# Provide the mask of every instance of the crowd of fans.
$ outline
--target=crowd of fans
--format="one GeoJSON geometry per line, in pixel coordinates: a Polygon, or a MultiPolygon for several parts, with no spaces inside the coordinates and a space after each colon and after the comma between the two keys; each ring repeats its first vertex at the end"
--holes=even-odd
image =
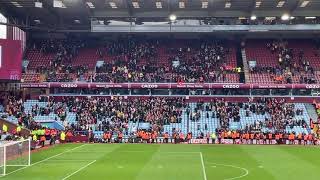
{"type": "Polygon", "coordinates": [[[240,122],[241,118],[240,115],[240,111],[242,108],[245,112],[245,116],[248,117],[255,115],[269,115],[271,116],[264,119],[257,119],[255,123],[251,124],[247,124],[244,130],[247,131],[261,131],[264,127],[269,131],[275,131],[284,132],[286,129],[286,127],[290,127],[291,129],[295,126],[300,126],[307,129],[306,119],[297,119],[294,117],[303,114],[303,109],[295,108],[294,104],[286,103],[285,100],[279,100],[272,98],[261,98],[257,102],[239,103],[233,103],[222,100],[216,100],[209,103],[197,103],[197,105],[193,112],[190,112],[189,108],[187,108],[186,112],[190,120],[195,121],[199,121],[201,115],[201,111],[204,111],[206,114],[206,118],[210,117],[219,119],[220,127],[222,129],[229,129],[230,125],[230,122],[240,122]]]}
{"type": "Polygon", "coordinates": [[[58,82],[56,81],[62,82],[66,82],[83,80],[87,80],[89,79],[86,75],[88,71],[88,67],[84,65],[84,66],[72,66],[73,59],[80,53],[78,52],[82,49],[86,47],[86,43],[80,40],[69,39],[65,40],[52,40],[36,42],[33,42],[33,46],[32,49],[34,50],[41,49],[39,50],[42,55],[49,54],[53,54],[53,58],[50,60],[49,65],[45,66],[40,66],[35,69],[35,73],[39,73],[42,75],[36,81],[41,81],[58,82]]]}
{"type": "Polygon", "coordinates": [[[221,99],[214,100],[209,103],[198,102],[195,109],[190,108],[190,104],[179,98],[162,98],[158,97],[150,98],[139,98],[129,99],[120,97],[108,98],[97,98],[87,97],[86,98],[64,97],[60,103],[51,98],[47,107],[40,107],[36,105],[32,107],[31,113],[26,115],[22,108],[22,101],[18,100],[13,102],[9,101],[6,112],[17,117],[25,124],[29,124],[33,117],[39,115],[48,115],[51,113],[57,114],[60,121],[66,121],[67,111],[72,112],[76,114],[76,124],[68,124],[72,130],[88,130],[94,127],[98,130],[103,131],[121,131],[128,135],[128,125],[129,121],[134,122],[145,122],[150,123],[153,131],[163,132],[163,126],[172,123],[180,123],[184,115],[181,111],[185,110],[187,116],[190,121],[199,121],[201,117],[201,113],[206,113],[206,118],[210,117],[219,119],[220,128],[229,130],[230,122],[241,122],[240,111],[243,108],[247,117],[254,115],[263,115],[270,114],[263,120],[258,120],[253,124],[248,124],[245,128],[246,131],[261,130],[265,128],[271,131],[277,131],[284,132],[287,127],[293,128],[295,126],[300,126],[307,129],[307,119],[296,119],[295,116],[303,114],[303,109],[295,108],[294,104],[287,103],[283,100],[279,100],[272,98],[264,98],[260,99],[256,102],[240,103],[233,103],[225,101],[221,99]],[[11,109],[19,109],[14,111],[11,109]]]}
{"type": "Polygon", "coordinates": [[[4,98],[3,102],[4,108],[4,112],[7,113],[3,115],[3,118],[14,117],[17,119],[19,127],[20,126],[22,126],[27,128],[30,129],[40,128],[42,126],[41,125],[33,120],[33,117],[37,114],[31,113],[25,113],[22,98],[18,95],[13,95],[7,94],[1,97],[4,98]]]}
{"type": "Polygon", "coordinates": [[[183,47],[167,48],[166,51],[170,55],[166,61],[172,63],[172,66],[162,66],[156,65],[157,61],[161,55],[158,51],[159,49],[159,42],[156,42],[156,47],[150,43],[140,44],[133,44],[136,46],[128,47],[132,50],[127,50],[123,46],[117,45],[113,45],[108,48],[111,54],[115,54],[115,52],[125,52],[130,51],[128,56],[122,54],[123,59],[118,59],[112,64],[106,64],[96,69],[96,73],[93,78],[93,81],[100,82],[216,82],[219,80],[226,81],[226,73],[233,73],[234,69],[223,63],[226,59],[226,54],[231,53],[221,43],[215,42],[210,42],[210,43],[203,41],[198,46],[192,45],[194,46],[183,47]],[[139,65],[139,59],[145,60],[146,64],[139,65]]]}
{"type": "Polygon", "coordinates": [[[267,43],[266,47],[272,54],[276,54],[278,59],[276,59],[279,65],[275,67],[273,66],[262,66],[258,65],[250,68],[251,73],[268,73],[275,82],[282,84],[282,83],[289,84],[295,83],[308,84],[313,84],[317,83],[315,76],[315,72],[314,67],[311,66],[309,61],[306,58],[303,51],[296,52],[288,46],[288,41],[284,41],[272,41],[271,43],[267,43]]]}
{"type": "MultiPolygon", "coordinates": [[[[47,116],[52,113],[57,115],[56,120],[62,121],[66,127],[72,131],[91,131],[95,130],[107,132],[113,134],[130,135],[129,128],[129,122],[144,122],[149,123],[151,128],[144,131],[148,136],[139,131],[135,132],[137,137],[151,137],[155,134],[165,136],[168,132],[164,132],[164,125],[182,122],[182,116],[187,116],[188,121],[199,122],[203,112],[208,120],[210,117],[218,119],[219,127],[216,131],[217,137],[232,137],[231,122],[241,122],[240,111],[244,110],[247,117],[255,115],[269,115],[264,119],[257,119],[255,123],[246,125],[244,129],[234,129],[235,136],[248,133],[266,136],[265,130],[276,133],[285,133],[288,127],[292,129],[296,126],[308,127],[307,119],[297,119],[296,116],[303,114],[303,109],[296,108],[294,104],[273,98],[263,98],[253,102],[250,98],[249,102],[241,103],[228,102],[222,99],[217,99],[208,103],[197,102],[195,110],[191,108],[188,102],[182,98],[156,97],[139,98],[109,97],[104,98],[98,97],[85,97],[81,98],[71,97],[64,97],[58,100],[52,98],[48,99],[48,106],[44,107],[37,105],[33,106],[30,112],[25,113],[22,97],[7,94],[3,96],[4,111],[9,115],[16,117],[19,125],[35,130],[42,129],[41,125],[33,120],[35,116],[47,116]],[[70,112],[75,114],[75,124],[66,122],[67,116],[70,112]]],[[[78,56],[81,50],[90,46],[80,40],[54,41],[35,43],[33,49],[39,49],[42,54],[55,54],[47,67],[41,67],[35,70],[41,74],[39,81],[63,82],[76,81],[109,82],[119,83],[124,82],[176,82],[180,83],[189,82],[195,83],[210,82],[226,82],[228,74],[237,74],[237,68],[227,64],[230,53],[234,53],[231,46],[215,40],[202,40],[180,44],[176,44],[171,41],[147,40],[125,38],[115,41],[111,41],[98,45],[96,53],[105,62],[94,69],[90,69],[86,66],[73,66],[73,60],[78,56]]],[[[296,52],[290,48],[287,41],[274,41],[265,45],[272,54],[277,54],[277,67],[269,66],[257,66],[251,69],[251,73],[268,73],[278,83],[293,83],[298,79],[299,83],[305,83],[310,84],[317,83],[314,78],[315,70],[305,57],[303,51],[296,52]]],[[[207,135],[203,132],[193,135],[189,132],[188,137],[192,136],[203,138],[207,135]]],[[[180,137],[184,136],[179,129],[172,129],[174,135],[180,137]]],[[[204,130],[199,125],[198,130],[207,131],[209,126],[205,124],[204,130]]],[[[316,107],[319,113],[320,106],[316,103],[316,107]]]]}
{"type": "MultiPolygon", "coordinates": [[[[49,104],[45,107],[34,105],[29,113],[24,111],[22,99],[17,96],[8,95],[4,97],[5,111],[10,116],[15,116],[18,120],[18,124],[35,131],[44,129],[40,124],[34,121],[34,117],[39,115],[44,116],[54,113],[59,118],[55,120],[64,122],[65,128],[71,132],[80,131],[85,131],[92,132],[93,130],[106,132],[112,135],[118,134],[130,136],[134,135],[139,136],[140,130],[133,132],[129,130],[129,122],[150,123],[150,128],[141,130],[151,136],[168,136],[168,132],[165,132],[164,126],[173,123],[182,123],[182,116],[186,116],[189,122],[199,122],[201,118],[217,118],[219,125],[215,132],[218,137],[224,133],[235,132],[235,136],[238,134],[243,135],[247,133],[252,134],[258,134],[262,137],[269,133],[275,134],[277,133],[286,134],[286,130],[295,126],[299,126],[303,128],[309,128],[307,120],[314,126],[315,121],[296,117],[302,115],[304,110],[299,108],[296,108],[294,104],[285,102],[286,101],[273,98],[264,98],[253,100],[249,98],[248,102],[240,103],[234,103],[226,101],[223,99],[217,99],[210,102],[197,102],[195,108],[191,108],[190,104],[185,99],[179,98],[157,97],[138,98],[110,97],[103,98],[99,97],[84,97],[80,98],[72,97],[65,97],[59,100],[54,98],[44,99],[49,104]],[[268,115],[263,119],[257,119],[253,124],[247,124],[244,128],[236,129],[231,129],[230,122],[241,122],[240,111],[244,111],[247,117],[259,115],[268,115]],[[76,119],[74,123],[66,123],[66,117],[68,113],[75,113],[76,119]],[[205,112],[205,117],[201,116],[205,112]]],[[[188,133],[188,137],[204,138],[211,135],[205,135],[208,129],[207,123],[204,128],[198,128],[199,134],[188,133]]],[[[186,135],[182,134],[181,129],[172,129],[173,136],[181,137],[186,135]]],[[[233,137],[232,133],[226,137],[233,137]]]]}
{"type": "Polygon", "coordinates": [[[205,118],[219,118],[220,128],[227,129],[230,127],[230,122],[241,122],[240,112],[241,108],[245,112],[245,116],[249,117],[253,115],[264,115],[268,114],[264,120],[258,120],[255,124],[247,125],[246,130],[261,130],[263,126],[271,131],[285,131],[286,127],[300,126],[306,128],[307,126],[306,119],[297,119],[294,117],[303,114],[303,109],[296,108],[294,104],[285,102],[285,99],[280,100],[273,98],[262,98],[254,102],[250,99],[245,103],[234,103],[226,101],[222,99],[215,99],[208,103],[198,102],[193,110],[183,98],[155,97],[142,98],[106,97],[85,97],[81,98],[73,97],[64,97],[60,100],[54,100],[54,98],[49,98],[47,107],[41,107],[37,104],[32,107],[30,112],[25,113],[22,99],[17,96],[6,96],[5,109],[9,116],[15,116],[18,120],[19,124],[32,128],[33,124],[33,117],[38,116],[47,116],[51,113],[57,114],[58,120],[65,121],[68,112],[76,113],[76,124],[68,124],[72,129],[81,130],[88,130],[95,126],[101,131],[119,129],[125,130],[128,133],[128,122],[146,122],[151,124],[153,129],[159,132],[163,132],[163,126],[172,123],[180,123],[184,115],[191,121],[199,121],[201,117],[201,113],[205,113],[205,118]],[[182,114],[183,110],[187,114],[182,114]]]}
{"type": "Polygon", "coordinates": [[[71,112],[76,113],[76,120],[77,124],[71,124],[71,128],[88,130],[91,126],[89,125],[95,125],[97,130],[104,131],[120,131],[128,135],[128,125],[129,121],[134,122],[145,122],[150,123],[153,130],[158,132],[162,131],[163,125],[171,123],[180,122],[181,109],[183,104],[183,100],[178,98],[169,99],[167,98],[158,98],[134,99],[114,98],[112,99],[108,98],[65,98],[62,102],[63,104],[68,106],[71,112]]]}
{"type": "MultiPolygon", "coordinates": [[[[239,71],[231,61],[231,56],[235,56],[234,46],[224,42],[213,39],[189,40],[179,40],[175,41],[166,39],[147,39],[132,36],[134,37],[122,37],[116,40],[98,41],[90,43],[80,40],[66,39],[68,40],[50,40],[37,42],[32,48],[39,49],[42,54],[54,54],[53,58],[50,62],[48,66],[36,68],[36,72],[40,74],[39,78],[31,79],[37,81],[62,82],[80,81],[93,82],[113,82],[117,83],[126,82],[186,82],[195,83],[208,82],[212,83],[219,82],[239,82],[239,71]],[[100,60],[104,62],[93,69],[84,64],[79,66],[74,62],[84,49],[96,49],[96,53],[100,60]]],[[[284,40],[274,40],[266,44],[266,47],[270,53],[276,55],[277,66],[262,66],[258,64],[254,67],[249,68],[251,73],[259,73],[270,74],[271,79],[277,83],[283,83],[290,84],[294,83],[313,84],[317,83],[315,72],[315,67],[311,66],[309,61],[302,50],[290,48],[289,42],[284,40]]],[[[320,51],[314,51],[317,56],[320,51]]],[[[318,41],[314,44],[318,47],[318,41]]],[[[30,69],[32,73],[35,70],[30,69]]]]}
{"type": "MultiPolygon", "coordinates": [[[[97,66],[96,69],[89,69],[86,65],[80,66],[71,65],[82,49],[89,48],[89,45],[80,40],[78,41],[71,40],[63,41],[47,41],[38,43],[42,54],[54,54],[54,57],[46,67],[37,67],[36,72],[41,74],[37,81],[63,82],[78,81],[111,82],[220,82],[227,81],[227,74],[236,74],[236,68],[232,64],[228,64],[230,60],[228,57],[232,56],[231,46],[216,40],[195,40],[192,42],[177,43],[171,40],[144,40],[133,37],[131,38],[121,38],[116,41],[96,42],[96,45],[91,45],[90,48],[97,48],[96,54],[106,63],[97,66]]],[[[239,78],[234,78],[234,82],[239,81],[239,78]]],[[[33,48],[38,48],[35,44],[33,48]]]]}
{"type": "Polygon", "coordinates": [[[316,100],[314,100],[313,103],[314,108],[315,108],[318,115],[320,118],[320,102],[316,100]]]}
{"type": "Polygon", "coordinates": [[[176,50],[177,52],[175,56],[171,57],[173,62],[174,61],[180,62],[178,63],[180,64],[173,68],[174,75],[179,77],[175,77],[176,81],[189,82],[216,82],[219,80],[226,81],[226,73],[235,73],[235,67],[229,66],[226,64],[227,60],[226,56],[231,53],[229,48],[226,48],[226,46],[220,42],[216,41],[202,41],[198,47],[190,48],[191,47],[184,48],[180,48],[176,50]]]}
{"type": "MultiPolygon", "coordinates": [[[[248,113],[248,109],[246,114],[254,113],[259,114],[264,114],[268,113],[271,117],[265,119],[264,123],[260,122],[259,121],[260,127],[265,127],[271,131],[272,130],[283,132],[285,131],[286,127],[290,127],[291,129],[295,126],[300,126],[304,128],[307,128],[307,124],[305,119],[296,119],[295,116],[298,115],[302,115],[303,113],[303,109],[297,108],[295,108],[295,104],[287,103],[283,100],[279,100],[270,98],[266,99],[262,99],[257,107],[255,104],[251,105],[249,109],[251,112],[248,113]]],[[[252,126],[247,129],[252,130],[252,126]]],[[[256,130],[260,128],[255,127],[256,130]]]]}

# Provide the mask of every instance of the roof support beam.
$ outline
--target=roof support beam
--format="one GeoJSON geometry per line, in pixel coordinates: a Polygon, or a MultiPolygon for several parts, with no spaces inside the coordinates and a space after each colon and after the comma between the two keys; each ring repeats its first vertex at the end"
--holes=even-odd
{"type": "Polygon", "coordinates": [[[304,1],[302,0],[297,0],[294,4],[289,10],[290,15],[291,14],[299,7],[300,1],[304,1]]]}
{"type": "Polygon", "coordinates": [[[210,16],[210,12],[214,9],[214,0],[208,0],[208,9],[207,7],[208,11],[207,9],[208,15],[209,16],[210,16]]]}
{"type": "MultiPolygon", "coordinates": [[[[58,19],[58,24],[60,25],[64,24],[61,22],[62,17],[55,11],[52,3],[48,3],[50,2],[54,2],[52,1],[42,1],[44,6],[45,8],[46,6],[46,8],[50,14],[52,14],[57,21],[58,19]]],[[[55,22],[50,22],[53,23],[55,22]]]]}
{"type": "Polygon", "coordinates": [[[132,17],[133,16],[133,12],[132,7],[130,3],[131,2],[133,2],[129,0],[125,0],[128,11],[129,16],[132,17]]]}

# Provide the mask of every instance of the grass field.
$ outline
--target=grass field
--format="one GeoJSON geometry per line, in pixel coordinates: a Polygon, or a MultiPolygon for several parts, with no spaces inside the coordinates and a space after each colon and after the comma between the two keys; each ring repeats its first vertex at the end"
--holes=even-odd
{"type": "Polygon", "coordinates": [[[300,180],[304,179],[313,180],[319,180],[320,154],[320,147],[276,146],[214,145],[186,145],[158,144],[154,145],[150,144],[64,144],[49,149],[40,151],[32,154],[32,165],[21,169],[15,169],[18,167],[12,167],[8,169],[8,174],[0,179],[17,180],[63,180],[67,179],[82,180],[93,180],[97,179],[102,180],[231,180],[235,179],[252,180],[284,180],[288,179],[293,180],[300,180]]]}

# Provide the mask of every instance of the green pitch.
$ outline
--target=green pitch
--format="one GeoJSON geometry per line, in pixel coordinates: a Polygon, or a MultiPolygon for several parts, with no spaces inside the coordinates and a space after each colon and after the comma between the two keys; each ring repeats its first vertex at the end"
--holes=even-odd
{"type": "Polygon", "coordinates": [[[49,149],[40,151],[32,154],[32,166],[19,169],[12,167],[8,169],[8,174],[0,179],[17,180],[63,180],[67,179],[80,180],[188,180],[231,180],[235,179],[246,180],[302,180],[306,179],[311,180],[319,180],[320,155],[320,151],[319,147],[287,146],[266,146],[224,145],[184,145],[180,144],[176,145],[168,144],[155,145],[151,144],[64,144],[49,149]]]}

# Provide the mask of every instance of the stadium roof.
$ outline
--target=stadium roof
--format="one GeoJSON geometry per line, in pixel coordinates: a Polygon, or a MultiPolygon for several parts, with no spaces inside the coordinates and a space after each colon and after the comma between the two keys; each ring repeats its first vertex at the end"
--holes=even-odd
{"type": "Polygon", "coordinates": [[[249,17],[253,15],[260,17],[268,17],[273,16],[280,17],[283,13],[288,13],[293,16],[320,16],[320,0],[0,0],[0,12],[4,12],[6,16],[18,18],[22,21],[29,21],[29,23],[42,24],[47,27],[61,25],[84,26],[90,26],[90,18],[117,18],[122,17],[159,18],[165,18],[172,14],[176,14],[178,18],[181,17],[191,18],[208,17],[249,17]],[[42,2],[42,8],[35,7],[35,2],[42,2]],[[56,4],[60,7],[53,7],[55,1],[63,2],[56,4]]]}

